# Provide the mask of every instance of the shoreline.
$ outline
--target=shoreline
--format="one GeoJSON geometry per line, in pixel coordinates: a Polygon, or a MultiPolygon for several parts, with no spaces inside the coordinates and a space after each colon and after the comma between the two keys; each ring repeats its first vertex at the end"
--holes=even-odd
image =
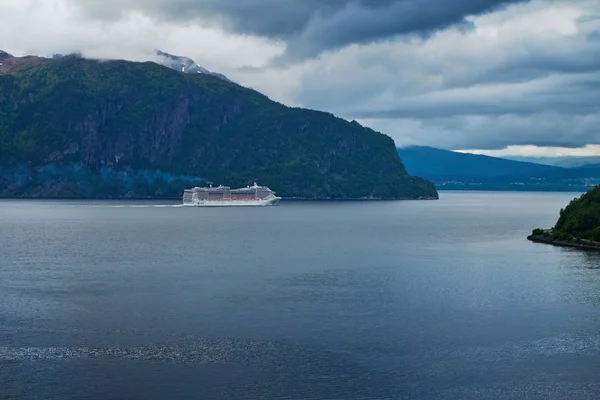
{"type": "Polygon", "coordinates": [[[566,247],[575,248],[579,249],[586,250],[600,251],[600,245],[593,245],[580,243],[576,243],[563,240],[555,239],[550,238],[543,235],[528,235],[527,240],[537,243],[547,244],[559,247],[566,247]]]}
{"type": "Polygon", "coordinates": [[[402,198],[377,198],[373,197],[351,198],[330,198],[324,197],[322,198],[318,197],[314,198],[300,197],[282,197],[282,200],[301,201],[402,201],[413,200],[417,201],[422,200],[439,200],[439,197],[424,196],[426,197],[410,198],[411,197],[402,198]]]}

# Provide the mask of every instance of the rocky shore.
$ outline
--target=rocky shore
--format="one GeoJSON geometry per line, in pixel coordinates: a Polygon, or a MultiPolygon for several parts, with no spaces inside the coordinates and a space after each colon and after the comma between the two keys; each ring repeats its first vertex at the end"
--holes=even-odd
{"type": "Polygon", "coordinates": [[[526,238],[532,242],[548,244],[561,247],[568,247],[581,249],[585,250],[589,250],[600,251],[600,244],[593,244],[596,242],[591,242],[586,240],[574,241],[555,239],[550,236],[542,235],[531,235],[526,238]]]}

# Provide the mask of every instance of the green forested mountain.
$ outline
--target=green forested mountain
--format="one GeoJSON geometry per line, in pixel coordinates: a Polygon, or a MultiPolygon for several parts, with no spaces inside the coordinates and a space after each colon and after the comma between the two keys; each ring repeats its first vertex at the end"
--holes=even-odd
{"type": "Polygon", "coordinates": [[[256,182],[267,185],[282,196],[320,198],[437,198],[437,192],[430,182],[407,174],[391,138],[353,122],[349,122],[327,113],[283,106],[257,92],[208,74],[186,74],[152,63],[87,60],[75,55],[52,59],[32,57],[18,58],[5,55],[0,64],[0,196],[179,196],[183,187],[207,181],[235,186],[256,182]]]}
{"type": "Polygon", "coordinates": [[[576,247],[587,249],[600,250],[600,185],[595,187],[579,197],[574,199],[568,204],[566,208],[560,210],[560,216],[555,226],[551,229],[546,230],[538,228],[534,229],[528,239],[537,242],[552,244],[562,246],[576,247]]]}
{"type": "Polygon", "coordinates": [[[600,242],[600,186],[597,186],[580,197],[570,202],[568,206],[560,211],[560,216],[554,228],[555,233],[561,233],[600,242]]]}

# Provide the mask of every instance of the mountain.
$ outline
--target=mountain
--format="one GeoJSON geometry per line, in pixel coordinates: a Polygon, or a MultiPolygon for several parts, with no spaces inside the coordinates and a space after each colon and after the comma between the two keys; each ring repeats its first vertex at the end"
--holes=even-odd
{"type": "Polygon", "coordinates": [[[72,55],[54,59],[37,57],[11,58],[0,67],[0,196],[100,197],[105,196],[179,196],[185,187],[209,181],[240,187],[255,182],[267,185],[284,197],[333,198],[375,198],[398,199],[438,198],[434,186],[426,180],[408,175],[397,153],[392,139],[354,122],[349,122],[324,112],[288,107],[272,101],[262,94],[208,74],[185,74],[152,62],[95,61],[72,55]]]}
{"type": "Polygon", "coordinates": [[[515,174],[527,174],[535,172],[553,170],[557,167],[508,160],[482,155],[463,153],[423,146],[411,146],[397,149],[408,171],[426,176],[433,176],[437,179],[469,179],[481,177],[492,177],[515,174]]]}
{"type": "Polygon", "coordinates": [[[584,169],[600,169],[600,163],[588,163],[590,164],[584,164],[573,168],[584,169]]]}
{"type": "Polygon", "coordinates": [[[49,61],[48,59],[40,57],[33,56],[19,57],[15,57],[6,52],[0,50],[0,75],[6,75],[18,72],[19,71],[42,64],[49,61]]]}
{"type": "Polygon", "coordinates": [[[438,189],[500,190],[533,190],[556,191],[585,191],[596,184],[600,183],[600,168],[565,168],[511,160],[481,155],[462,153],[422,146],[411,146],[398,149],[399,154],[408,172],[423,177],[432,181],[438,189]]]}
{"type": "MultiPolygon", "coordinates": [[[[187,57],[173,55],[160,50],[155,50],[154,53],[156,57],[154,61],[161,65],[162,65],[180,72],[192,74],[207,74],[215,76],[228,81],[230,80],[223,74],[212,72],[201,66],[191,59],[187,57]]],[[[53,59],[61,58],[68,55],[73,56],[81,56],[81,53],[77,52],[67,54],[55,53],[52,56],[53,59]]]]}
{"type": "Polygon", "coordinates": [[[209,74],[221,78],[221,79],[229,81],[227,77],[223,75],[218,73],[212,72],[198,65],[191,59],[186,57],[178,56],[173,55],[156,49],[156,54],[158,58],[157,61],[160,64],[181,72],[193,74],[199,73],[202,74],[209,74]]]}
{"type": "Polygon", "coordinates": [[[518,161],[522,161],[540,164],[560,167],[571,168],[585,166],[589,164],[600,164],[600,156],[567,156],[545,157],[521,156],[507,156],[501,158],[505,159],[518,161]]]}

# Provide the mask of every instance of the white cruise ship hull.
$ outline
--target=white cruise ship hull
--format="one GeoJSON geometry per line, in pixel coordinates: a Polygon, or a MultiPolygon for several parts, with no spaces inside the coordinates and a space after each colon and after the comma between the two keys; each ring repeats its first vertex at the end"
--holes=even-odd
{"type": "Polygon", "coordinates": [[[220,185],[215,188],[211,186],[207,188],[196,187],[191,189],[186,189],[183,194],[183,204],[187,206],[208,207],[227,207],[270,206],[278,205],[281,198],[276,196],[267,186],[258,186],[255,182],[254,186],[248,186],[244,188],[233,189],[227,186],[220,185]]]}
{"type": "Polygon", "coordinates": [[[260,206],[274,206],[279,204],[281,198],[277,197],[268,199],[246,200],[196,200],[192,202],[183,204],[187,206],[202,207],[237,207],[260,206]]]}

